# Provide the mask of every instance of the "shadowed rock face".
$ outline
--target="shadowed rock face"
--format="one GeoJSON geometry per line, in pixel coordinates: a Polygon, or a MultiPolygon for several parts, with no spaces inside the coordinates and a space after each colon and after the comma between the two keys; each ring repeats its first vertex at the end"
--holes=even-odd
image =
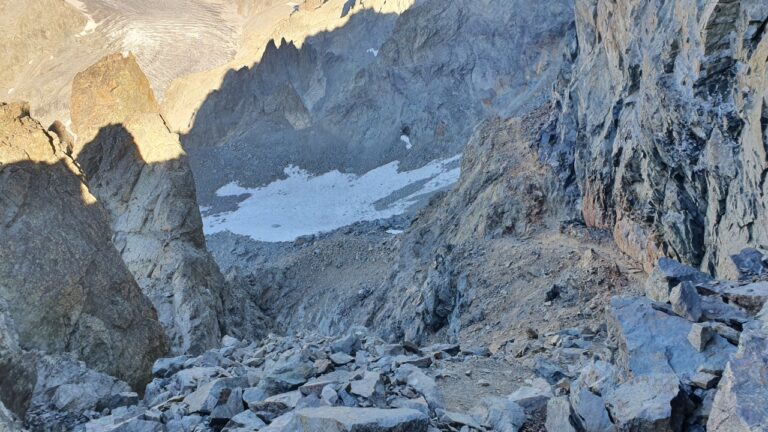
{"type": "Polygon", "coordinates": [[[292,163],[317,174],[333,170],[362,173],[397,159],[402,170],[420,167],[435,159],[449,157],[461,152],[475,125],[490,115],[517,115],[541,104],[548,95],[562,61],[559,48],[562,37],[572,24],[572,2],[568,0],[538,2],[490,0],[485,2],[429,0],[417,3],[400,15],[375,12],[373,8],[358,9],[342,27],[310,36],[300,44],[285,40],[269,42],[262,57],[252,67],[228,71],[219,88],[211,92],[195,114],[191,129],[181,137],[185,148],[189,152],[202,205],[227,204],[215,196],[215,190],[234,180],[244,186],[258,186],[284,176],[283,169],[292,163]]]}
{"type": "Polygon", "coordinates": [[[108,211],[117,248],[145,294],[151,299],[166,330],[173,350],[179,353],[199,353],[218,344],[221,334],[219,319],[223,278],[205,248],[201,219],[197,205],[193,178],[177,136],[168,131],[146,78],[132,56],[124,57],[118,54],[109,56],[76,76],[73,86],[72,111],[73,125],[79,139],[75,154],[95,195],[108,211]]]}
{"type": "MultiPolygon", "coordinates": [[[[58,141],[46,133],[40,124],[29,117],[28,108],[22,104],[4,105],[0,106],[0,300],[5,324],[18,335],[18,348],[26,350],[40,350],[50,352],[70,352],[93,368],[121,378],[138,387],[148,381],[148,371],[155,359],[166,352],[165,338],[152,305],[142,293],[111,241],[111,232],[104,209],[91,194],[74,163],[58,149],[58,141]]],[[[14,386],[25,381],[21,375],[10,378],[14,386]]],[[[9,345],[8,335],[0,337],[5,352],[9,345]]],[[[0,376],[9,370],[2,364],[0,376]]]]}
{"type": "Polygon", "coordinates": [[[613,230],[617,244],[649,269],[662,254],[728,277],[729,257],[748,245],[768,247],[768,208],[766,204],[766,127],[768,120],[768,37],[765,30],[768,6],[764,1],[628,1],[580,0],[576,2],[578,50],[568,83],[560,90],[560,102],[564,110],[560,124],[560,139],[541,149],[541,157],[573,177],[569,185],[580,189],[580,209],[587,224],[613,230]]]}

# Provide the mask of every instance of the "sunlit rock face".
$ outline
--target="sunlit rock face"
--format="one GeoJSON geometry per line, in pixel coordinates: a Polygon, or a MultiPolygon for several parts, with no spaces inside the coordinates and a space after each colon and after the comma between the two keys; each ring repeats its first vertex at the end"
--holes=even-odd
{"type": "Polygon", "coordinates": [[[75,155],[96,198],[108,210],[117,248],[145,294],[151,299],[167,332],[173,351],[198,353],[216,345],[221,337],[220,313],[223,278],[206,250],[192,175],[177,136],[167,129],[147,79],[132,56],[117,54],[107,57],[75,77],[71,102],[73,126],[78,135],[75,155]]]}
{"type": "Polygon", "coordinates": [[[581,214],[588,224],[613,230],[617,245],[650,269],[659,255],[666,255],[727,277],[737,276],[729,271],[731,255],[739,252],[745,245],[768,247],[768,231],[766,135],[768,120],[768,38],[765,31],[768,7],[764,1],[626,1],[580,0],[576,2],[577,45],[571,55],[578,58],[569,73],[569,82],[559,90],[563,110],[559,135],[541,149],[541,156],[562,171],[570,186],[579,189],[581,214]]]}
{"type": "MultiPolygon", "coordinates": [[[[38,122],[29,117],[28,107],[20,104],[1,105],[0,110],[0,307],[5,325],[18,334],[19,349],[72,353],[92,367],[124,379],[139,387],[149,380],[149,369],[156,358],[166,353],[165,337],[151,303],[142,293],[111,240],[111,231],[104,208],[97,202],[85,184],[75,163],[60,150],[58,140],[46,132],[38,122]]],[[[0,341],[4,345],[10,342],[3,336],[0,341]]],[[[4,356],[3,369],[8,367],[4,356]]]]}

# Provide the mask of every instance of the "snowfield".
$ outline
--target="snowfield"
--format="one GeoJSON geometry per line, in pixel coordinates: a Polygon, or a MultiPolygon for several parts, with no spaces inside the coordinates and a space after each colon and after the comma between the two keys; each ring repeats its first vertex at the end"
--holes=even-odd
{"type": "Polygon", "coordinates": [[[250,189],[231,183],[219,189],[216,194],[222,197],[248,195],[235,211],[204,216],[204,230],[207,235],[225,231],[248,236],[258,241],[275,242],[292,241],[301,236],[326,232],[360,221],[368,221],[386,218],[404,213],[424,196],[450,186],[458,181],[460,173],[459,163],[461,154],[451,158],[434,161],[423,167],[410,171],[398,172],[399,163],[395,161],[359,176],[333,171],[315,177],[299,167],[291,166],[284,170],[287,177],[260,188],[250,189]]]}

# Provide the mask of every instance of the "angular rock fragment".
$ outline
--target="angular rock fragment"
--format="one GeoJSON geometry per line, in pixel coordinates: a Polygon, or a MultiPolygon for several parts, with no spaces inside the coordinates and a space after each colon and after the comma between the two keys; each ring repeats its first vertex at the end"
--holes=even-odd
{"type": "Polygon", "coordinates": [[[679,284],[672,288],[669,295],[669,300],[672,306],[673,311],[678,315],[692,322],[698,322],[702,314],[701,305],[701,300],[692,283],[686,281],[679,284]]]}
{"type": "Polygon", "coordinates": [[[407,409],[388,409],[332,407],[302,409],[290,414],[285,418],[277,419],[269,426],[263,429],[264,432],[315,432],[319,431],[332,432],[427,432],[429,423],[428,418],[419,411],[407,409]]]}
{"type": "Polygon", "coordinates": [[[730,287],[724,291],[724,295],[727,300],[742,307],[752,314],[759,312],[768,300],[768,282],[758,282],[736,287],[730,287]]]}
{"type": "Polygon", "coordinates": [[[677,432],[682,427],[687,407],[686,395],[681,391],[678,379],[674,374],[653,374],[635,377],[620,385],[606,395],[606,401],[617,428],[623,431],[636,431],[677,432]]]}
{"type": "Polygon", "coordinates": [[[694,285],[709,282],[712,278],[704,273],[671,259],[665,257],[660,259],[646,282],[645,291],[648,298],[658,302],[665,303],[669,301],[669,296],[673,287],[683,282],[689,282],[694,285]]]}
{"type": "Polygon", "coordinates": [[[571,418],[571,407],[567,397],[557,397],[551,399],[547,402],[546,419],[546,427],[548,431],[575,432],[578,430],[573,426],[571,418]]]}
{"type": "Polygon", "coordinates": [[[709,324],[696,323],[692,325],[688,335],[688,340],[697,352],[703,352],[707,344],[716,333],[709,324]]]}
{"type": "Polygon", "coordinates": [[[547,405],[547,401],[554,396],[550,386],[545,379],[538,378],[533,380],[529,386],[525,386],[520,388],[508,396],[508,400],[517,404],[523,408],[527,414],[531,414],[543,409],[547,405]]]}
{"type": "Polygon", "coordinates": [[[469,412],[476,419],[484,426],[498,432],[516,432],[522,427],[526,420],[525,412],[522,407],[513,402],[503,398],[496,397],[485,398],[469,412]]]}
{"type": "Polygon", "coordinates": [[[731,358],[726,367],[716,393],[707,425],[707,430],[712,431],[754,432],[768,430],[768,338],[764,332],[749,330],[742,334],[738,352],[731,358]]]}

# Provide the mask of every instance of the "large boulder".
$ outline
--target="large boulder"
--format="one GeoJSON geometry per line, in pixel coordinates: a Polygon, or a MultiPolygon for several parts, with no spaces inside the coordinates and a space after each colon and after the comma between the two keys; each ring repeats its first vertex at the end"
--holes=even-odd
{"type": "Polygon", "coordinates": [[[166,126],[148,81],[131,55],[109,55],[75,77],[71,102],[73,127],[79,138],[74,153],[84,172],[90,189],[108,211],[115,243],[136,280],[157,309],[160,321],[165,328],[174,352],[198,354],[217,345],[222,335],[220,320],[224,279],[206,248],[192,174],[177,135],[170,132],[166,126]]]}
{"type": "Polygon", "coordinates": [[[720,335],[713,335],[704,349],[700,352],[695,349],[688,340],[693,324],[685,319],[669,313],[656,309],[651,301],[645,298],[637,297],[620,296],[612,298],[607,315],[609,333],[618,341],[617,363],[623,370],[634,375],[675,374],[683,381],[690,379],[702,368],[715,371],[723,370],[730,355],[736,348],[720,335]]]}
{"type": "Polygon", "coordinates": [[[152,362],[166,352],[165,338],[152,304],[142,293],[111,240],[112,233],[104,210],[79,175],[79,169],[58,147],[58,140],[29,116],[28,107],[22,104],[1,105],[0,110],[0,304],[18,336],[20,349],[72,353],[93,368],[128,381],[131,385],[140,386],[149,381],[152,362]]]}

